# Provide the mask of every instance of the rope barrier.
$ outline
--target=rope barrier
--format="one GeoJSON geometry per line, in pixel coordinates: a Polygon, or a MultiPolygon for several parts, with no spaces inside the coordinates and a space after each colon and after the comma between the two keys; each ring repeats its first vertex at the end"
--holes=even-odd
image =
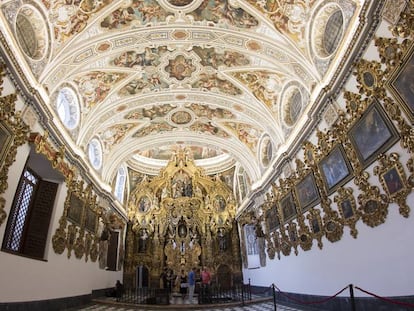
{"type": "Polygon", "coordinates": [[[290,299],[299,303],[307,305],[314,304],[318,304],[326,302],[334,298],[340,294],[347,289],[348,289],[349,285],[348,285],[344,288],[333,295],[324,299],[318,301],[314,301],[308,302],[292,297],[282,292],[277,286],[273,284],[274,287],[284,296],[290,299]]]}
{"type": "Polygon", "coordinates": [[[390,303],[402,306],[410,307],[414,308],[414,304],[407,303],[398,301],[391,299],[379,296],[373,293],[372,293],[360,288],[360,287],[355,286],[354,288],[355,288],[367,294],[379,299],[387,302],[390,303]]]}
{"type": "MultiPolygon", "coordinates": [[[[273,288],[277,289],[280,294],[286,297],[291,300],[303,305],[318,304],[324,303],[336,297],[351,286],[352,288],[352,285],[348,285],[333,295],[324,299],[316,301],[304,301],[291,296],[286,294],[279,289],[275,284],[272,284],[273,288]]],[[[389,303],[407,307],[414,308],[414,304],[398,301],[377,295],[361,288],[356,286],[353,287],[371,296],[389,303]]]]}

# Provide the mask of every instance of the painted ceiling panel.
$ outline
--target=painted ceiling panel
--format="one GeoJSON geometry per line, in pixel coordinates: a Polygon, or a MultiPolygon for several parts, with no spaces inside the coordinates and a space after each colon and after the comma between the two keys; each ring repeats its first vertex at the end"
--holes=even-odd
{"type": "Polygon", "coordinates": [[[104,183],[111,183],[120,165],[139,167],[148,166],[148,171],[156,172],[178,146],[189,148],[200,165],[204,164],[217,171],[243,172],[251,183],[265,175],[278,154],[278,148],[286,142],[302,117],[313,104],[310,99],[316,97],[314,92],[320,89],[327,73],[335,69],[338,53],[347,48],[363,1],[343,0],[223,0],[147,0],[101,1],[79,0],[31,1],[1,1],[4,25],[13,38],[11,48],[24,62],[44,91],[51,115],[56,115],[56,126],[66,131],[73,140],[66,143],[78,152],[83,149],[82,158],[87,158],[89,144],[94,138],[101,144],[103,166],[96,171],[104,183]],[[214,157],[223,162],[223,167],[216,163],[212,166],[214,157]]]}

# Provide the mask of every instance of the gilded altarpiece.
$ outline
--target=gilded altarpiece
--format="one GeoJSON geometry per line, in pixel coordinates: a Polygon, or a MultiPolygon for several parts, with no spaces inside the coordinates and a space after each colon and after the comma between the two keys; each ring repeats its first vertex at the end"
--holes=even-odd
{"type": "Polygon", "coordinates": [[[224,287],[230,286],[241,280],[241,263],[239,241],[237,230],[234,219],[236,207],[232,190],[219,178],[207,176],[202,170],[196,166],[189,150],[178,150],[158,176],[152,178],[146,177],[131,191],[128,207],[129,226],[128,224],[124,283],[133,287],[137,285],[136,270],[143,266],[148,269],[148,286],[155,288],[160,287],[160,275],[165,267],[172,269],[175,274],[179,274],[182,269],[187,273],[193,267],[200,268],[207,265],[213,276],[213,281],[224,287]]]}

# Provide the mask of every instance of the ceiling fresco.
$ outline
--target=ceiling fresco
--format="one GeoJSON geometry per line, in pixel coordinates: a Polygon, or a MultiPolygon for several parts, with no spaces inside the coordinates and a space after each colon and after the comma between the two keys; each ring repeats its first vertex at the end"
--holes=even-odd
{"type": "Polygon", "coordinates": [[[40,87],[49,113],[56,116],[54,126],[71,138],[66,144],[87,163],[90,141],[100,142],[102,150],[102,165],[96,171],[103,184],[111,184],[120,165],[138,167],[144,163],[156,173],[178,147],[188,147],[199,165],[209,168],[209,173],[231,172],[234,176],[226,177],[227,183],[238,182],[237,174],[252,183],[261,179],[277,157],[279,148],[291,140],[290,134],[304,126],[307,111],[313,108],[312,98],[329,82],[329,78],[338,66],[338,61],[352,39],[364,1],[352,0],[151,0],[98,1],[90,0],[15,0],[2,2],[1,10],[10,45],[26,68],[32,72],[34,83],[40,87]]]}

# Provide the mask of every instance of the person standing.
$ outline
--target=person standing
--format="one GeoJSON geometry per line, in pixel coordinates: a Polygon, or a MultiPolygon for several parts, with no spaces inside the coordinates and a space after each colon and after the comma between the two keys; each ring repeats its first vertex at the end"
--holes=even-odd
{"type": "Polygon", "coordinates": [[[201,273],[202,292],[203,297],[203,302],[210,302],[210,291],[211,275],[206,266],[204,266],[203,270],[201,273]]]}
{"type": "Polygon", "coordinates": [[[172,270],[172,269],[169,268],[167,271],[167,276],[166,287],[169,293],[173,292],[172,291],[172,290],[174,283],[174,274],[172,270]]]}
{"type": "Polygon", "coordinates": [[[162,287],[160,288],[166,289],[167,287],[167,276],[168,268],[166,267],[164,267],[164,269],[160,276],[162,287]]]}
{"type": "Polygon", "coordinates": [[[182,296],[183,301],[184,300],[187,293],[187,289],[188,285],[187,280],[187,275],[186,275],[184,270],[181,270],[181,273],[179,277],[180,285],[180,292],[182,296]]]}
{"type": "Polygon", "coordinates": [[[122,297],[122,296],[124,292],[124,287],[122,283],[118,280],[117,279],[115,287],[115,291],[116,301],[118,301],[119,302],[122,297]]]}
{"type": "Polygon", "coordinates": [[[194,267],[189,271],[188,275],[188,279],[189,297],[189,302],[192,303],[193,301],[194,292],[195,288],[196,280],[196,276],[195,274],[196,268],[194,267]]]}
{"type": "Polygon", "coordinates": [[[209,272],[207,267],[204,267],[202,272],[201,273],[201,277],[202,285],[205,286],[209,286],[211,281],[211,276],[210,272],[209,272]]]}

